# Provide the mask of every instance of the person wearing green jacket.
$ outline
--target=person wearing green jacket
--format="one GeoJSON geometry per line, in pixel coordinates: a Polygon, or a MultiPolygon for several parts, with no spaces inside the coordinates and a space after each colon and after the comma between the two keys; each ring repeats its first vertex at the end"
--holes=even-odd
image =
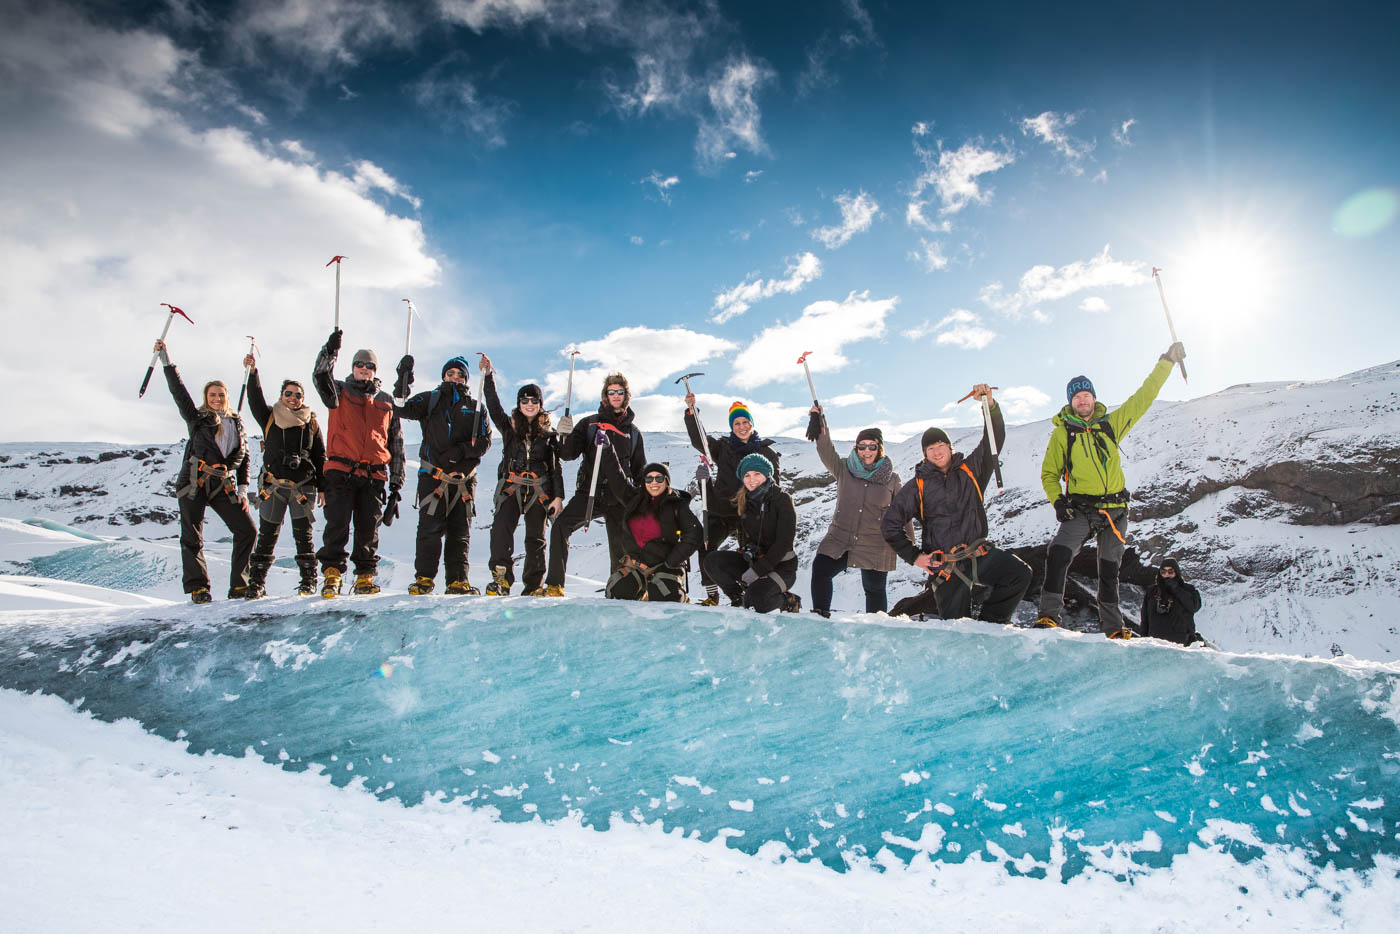
{"type": "Polygon", "coordinates": [[[1039,602],[1038,628],[1058,627],[1062,615],[1067,574],[1074,556],[1091,537],[1096,539],[1098,559],[1098,612],[1101,629],[1110,638],[1129,637],[1119,605],[1118,573],[1125,546],[1130,499],[1121,465],[1119,443],[1151,407],[1172,370],[1185,356],[1184,346],[1177,341],[1164,353],[1141,387],[1111,414],[1097,399],[1092,382],[1085,376],[1076,376],[1066,385],[1067,405],[1052,419],[1053,429],[1042,464],[1042,484],[1060,525],[1048,549],[1045,579],[1039,602]]]}

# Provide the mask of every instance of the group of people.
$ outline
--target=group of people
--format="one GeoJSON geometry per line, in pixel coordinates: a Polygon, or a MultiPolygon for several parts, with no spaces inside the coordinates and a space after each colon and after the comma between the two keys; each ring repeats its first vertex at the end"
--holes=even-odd
{"type": "MultiPolygon", "coordinates": [[[[436,387],[413,395],[414,359],[399,361],[393,394],[383,389],[374,352],[356,350],[347,377],[334,377],[343,332],[335,330],[316,358],[311,381],[328,413],[324,436],[299,381],[283,380],[277,401],[268,405],[253,355],[244,359],[248,405],[263,435],[263,464],[250,500],[250,441],[224,382],[210,381],[195,406],[162,340],[155,347],[189,437],[177,482],[184,589],[196,604],[210,602],[210,580],[202,549],[204,514],[211,507],[234,535],[229,598],[263,597],[281,525],[289,515],[303,595],[318,592],[327,599],[341,594],[351,564],[354,594],[377,594],[378,530],[398,518],[406,467],[401,422],[412,419],[422,426],[415,500],[418,513],[413,594],[432,593],[441,564],[448,594],[479,594],[468,578],[469,523],[476,512],[477,468],[493,441],[493,426],[503,441],[491,525],[488,595],[507,596],[516,582],[514,547],[517,527],[524,522],[523,594],[563,597],[571,535],[597,517],[604,522],[609,554],[607,597],[686,602],[692,557],[698,562],[705,606],[729,602],[761,612],[799,610],[796,508],[781,484],[779,451],[756,431],[753,415],[741,402],[730,406],[727,434],[708,435],[699,424],[694,395],[686,392],[684,425],[702,460],[697,476],[703,506],[697,519],[688,490],[674,487],[668,465],[648,460],[624,374],[605,376],[597,411],[553,424],[538,384],[520,386],[510,413],[502,406],[490,357],[481,355],[482,400],[468,392],[469,361],[458,355],[445,362],[436,387]],[[562,461],[580,460],[573,496],[566,499],[562,461]],[[313,516],[319,506],[325,521],[320,550],[313,550],[313,516]]],[[[927,574],[921,591],[896,603],[894,614],[1009,622],[1033,579],[1028,564],[990,541],[984,495],[1006,432],[991,386],[979,383],[970,393],[988,412],[982,441],[965,456],[937,426],[924,432],[913,478],[901,484],[878,428],[863,429],[845,457],[836,449],[819,404],[811,408],[807,437],[836,481],[835,513],[812,561],[810,588],[813,613],[830,616],[834,577],[851,567],[860,571],[866,612],[888,611],[887,578],[901,560],[927,574]]],[[[1190,643],[1201,600],[1170,559],[1145,597],[1138,630],[1130,629],[1119,607],[1118,574],[1128,523],[1128,493],[1119,456],[1119,442],[1145,414],[1185,350],[1175,342],[1128,401],[1109,413],[1086,376],[1071,379],[1043,459],[1042,480],[1060,525],[1049,547],[1036,626],[1059,626],[1070,561],[1090,538],[1097,540],[1099,623],[1110,638],[1141,634],[1190,643]]]]}

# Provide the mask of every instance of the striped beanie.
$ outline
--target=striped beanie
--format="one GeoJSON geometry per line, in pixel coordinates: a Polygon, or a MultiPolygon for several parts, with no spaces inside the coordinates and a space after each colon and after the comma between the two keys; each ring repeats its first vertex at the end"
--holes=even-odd
{"type": "Polygon", "coordinates": [[[736,470],[737,476],[741,481],[748,471],[756,471],[764,475],[768,480],[772,480],[774,473],[774,466],[763,454],[751,453],[741,459],[736,470]]]}
{"type": "Polygon", "coordinates": [[[754,420],[751,413],[742,402],[736,401],[731,405],[728,415],[728,420],[731,430],[736,419],[741,417],[747,419],[753,424],[754,420]]]}

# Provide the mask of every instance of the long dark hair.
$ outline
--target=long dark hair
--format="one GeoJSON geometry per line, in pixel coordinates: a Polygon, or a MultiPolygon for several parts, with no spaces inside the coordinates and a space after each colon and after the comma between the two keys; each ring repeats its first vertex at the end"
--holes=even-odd
{"type": "Polygon", "coordinates": [[[522,438],[528,437],[534,439],[548,434],[551,429],[551,420],[548,412],[542,408],[533,419],[526,419],[518,405],[511,413],[512,426],[517,437],[522,438]]]}

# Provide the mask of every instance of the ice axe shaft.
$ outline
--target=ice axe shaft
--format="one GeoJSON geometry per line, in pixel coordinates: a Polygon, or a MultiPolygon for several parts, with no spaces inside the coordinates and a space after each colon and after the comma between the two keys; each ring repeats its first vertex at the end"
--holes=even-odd
{"type": "MultiPolygon", "coordinates": [[[[184,311],[175,306],[165,303],[160,303],[170,310],[168,316],[158,341],[164,342],[167,336],[174,319],[177,314],[184,318],[192,324],[193,322],[184,311]]],[[[159,359],[159,351],[155,351],[152,357],[138,394],[138,398],[143,397],[152,377],[155,366],[159,359]]]]}
{"type": "MultiPolygon", "coordinates": [[[[1179,343],[1173,321],[1165,296],[1160,274],[1160,268],[1153,266],[1152,277],[1156,283],[1164,312],[1169,328],[1172,344],[1179,343]]],[[[1184,381],[1188,381],[1183,361],[1177,361],[1184,381]]]]}
{"type": "Polygon", "coordinates": [[[797,362],[803,366],[814,406],[819,404],[815,390],[809,367],[806,361],[812,351],[806,351],[799,357],[797,362]]]}
{"type": "MultiPolygon", "coordinates": [[[[478,363],[480,372],[474,415],[470,445],[475,445],[481,426],[481,417],[484,404],[484,389],[485,373],[481,370],[480,358],[478,363]]],[[[478,352],[478,357],[482,358],[486,356],[483,352],[478,352]]]]}
{"type": "Polygon", "coordinates": [[[984,422],[991,454],[997,486],[999,491],[1004,488],[999,457],[999,453],[992,421],[990,403],[985,396],[981,401],[981,406],[984,418],[984,422]]]}
{"type": "Polygon", "coordinates": [[[581,352],[572,349],[569,353],[569,372],[566,396],[566,405],[564,415],[569,416],[571,408],[572,390],[572,386],[576,356],[581,352]]]}
{"type": "Polygon", "coordinates": [[[341,261],[348,257],[341,255],[334,255],[326,265],[335,264],[336,281],[334,315],[334,329],[339,331],[340,300],[341,261]]]}
{"type": "MultiPolygon", "coordinates": [[[[244,371],[244,375],[237,406],[236,411],[240,413],[245,399],[248,384],[252,367],[245,364],[244,371]]],[[[246,335],[250,341],[249,355],[255,354],[257,348],[255,338],[251,335],[246,335]]]]}
{"type": "Polygon", "coordinates": [[[405,345],[404,355],[407,356],[411,353],[411,341],[412,321],[415,316],[421,317],[417,311],[413,302],[405,297],[402,301],[408,305],[405,345]]]}
{"type": "MultiPolygon", "coordinates": [[[[603,450],[606,445],[596,444],[592,475],[590,479],[589,492],[585,517],[584,528],[587,529],[593,517],[597,489],[601,467],[601,462],[603,450]]],[[[600,430],[611,430],[621,434],[620,430],[602,422],[593,422],[594,426],[600,430]]]]}

